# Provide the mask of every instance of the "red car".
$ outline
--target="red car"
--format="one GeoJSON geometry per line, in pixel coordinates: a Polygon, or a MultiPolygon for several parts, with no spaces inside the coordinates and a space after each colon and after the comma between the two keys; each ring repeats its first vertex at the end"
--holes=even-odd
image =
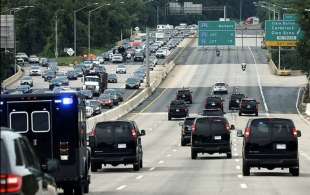
{"type": "Polygon", "coordinates": [[[113,106],[113,102],[112,97],[108,94],[101,94],[98,99],[97,101],[100,103],[101,107],[107,107],[111,109],[113,106]]]}

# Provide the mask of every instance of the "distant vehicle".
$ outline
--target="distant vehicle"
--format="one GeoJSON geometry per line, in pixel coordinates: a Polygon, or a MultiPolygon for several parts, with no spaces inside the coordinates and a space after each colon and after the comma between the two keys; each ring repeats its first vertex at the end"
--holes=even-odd
{"type": "Polygon", "coordinates": [[[15,91],[18,93],[20,92],[20,94],[32,93],[32,89],[31,86],[27,85],[23,84],[25,85],[19,85],[18,88],[17,86],[15,91]]]}
{"type": "Polygon", "coordinates": [[[223,117],[225,113],[220,109],[218,108],[212,108],[210,109],[204,109],[202,113],[202,116],[219,116],[223,117]]]}
{"type": "Polygon", "coordinates": [[[244,94],[237,94],[235,93],[230,96],[229,106],[229,110],[238,110],[240,107],[241,100],[246,97],[244,94]]]}
{"type": "Polygon", "coordinates": [[[141,84],[139,79],[135,78],[131,78],[133,77],[129,78],[126,80],[125,88],[128,89],[139,89],[140,85],[141,84]]]}
{"type": "Polygon", "coordinates": [[[183,100],[188,103],[191,104],[192,104],[192,91],[191,93],[190,89],[183,88],[183,89],[178,90],[176,95],[176,99],[179,100],[183,100]]]}
{"type": "Polygon", "coordinates": [[[195,119],[193,126],[191,138],[192,142],[191,149],[191,159],[197,159],[197,154],[202,153],[214,154],[215,153],[226,153],[227,158],[232,158],[231,147],[230,130],[235,129],[234,124],[230,126],[227,119],[223,117],[217,117],[211,116],[213,117],[199,117],[195,119]]]}
{"type": "Polygon", "coordinates": [[[104,58],[101,56],[97,56],[96,59],[100,64],[104,64],[104,58]]]}
{"type": "Polygon", "coordinates": [[[220,56],[220,50],[218,49],[216,49],[216,56],[220,56]]]}
{"type": "MultiPolygon", "coordinates": [[[[80,99],[76,92],[63,92],[59,93],[47,92],[46,93],[36,94],[14,95],[2,95],[0,100],[4,103],[0,105],[0,113],[1,115],[0,126],[8,126],[16,132],[27,137],[39,158],[41,167],[49,167],[49,160],[57,161],[58,165],[55,172],[51,174],[55,179],[58,188],[62,188],[65,194],[72,194],[74,189],[74,194],[79,194],[88,193],[89,189],[90,177],[88,173],[90,161],[90,154],[86,142],[86,132],[85,103],[83,99],[80,99]]],[[[45,175],[37,173],[42,177],[45,175]]],[[[30,186],[34,189],[32,185],[30,186]]]]}
{"type": "Polygon", "coordinates": [[[120,54],[113,54],[112,61],[112,63],[122,63],[124,60],[122,55],[120,54]]]}
{"type": "Polygon", "coordinates": [[[115,74],[109,74],[108,77],[108,82],[111,83],[117,83],[117,75],[115,74]]]}
{"type": "Polygon", "coordinates": [[[221,97],[215,96],[210,96],[206,98],[205,104],[204,108],[205,106],[205,109],[221,109],[221,111],[224,111],[223,103],[223,99],[221,97]]]}
{"type": "Polygon", "coordinates": [[[29,74],[31,76],[41,76],[41,70],[39,66],[31,66],[31,68],[29,74]]]}
{"type": "Polygon", "coordinates": [[[115,105],[118,105],[119,103],[119,102],[123,101],[123,97],[122,95],[118,90],[114,89],[106,89],[104,93],[105,94],[109,94],[111,97],[113,101],[114,106],[115,105]]]}
{"type": "Polygon", "coordinates": [[[107,89],[108,79],[108,74],[105,72],[99,73],[101,72],[88,72],[90,73],[85,73],[83,80],[83,88],[84,90],[87,89],[92,91],[94,95],[98,95],[97,96],[104,92],[105,89],[107,89]]]}
{"type": "Polygon", "coordinates": [[[20,81],[20,85],[28,85],[32,87],[33,87],[33,80],[31,76],[26,76],[22,77],[22,79],[20,81]]]}
{"type": "Polygon", "coordinates": [[[90,107],[92,108],[92,116],[97,115],[101,113],[101,108],[100,103],[96,100],[86,100],[85,104],[87,109],[87,107],[90,107]]]}
{"type": "Polygon", "coordinates": [[[155,56],[158,58],[166,58],[169,54],[169,50],[167,49],[158,49],[156,52],[155,56]]]}
{"type": "Polygon", "coordinates": [[[48,64],[48,59],[46,58],[40,58],[39,62],[42,67],[48,67],[49,63],[48,64]]]}
{"type": "Polygon", "coordinates": [[[260,22],[258,17],[256,17],[252,16],[254,17],[249,17],[245,20],[244,24],[251,25],[256,25],[260,23],[258,22],[260,22]]]}
{"type": "Polygon", "coordinates": [[[78,73],[76,71],[72,70],[71,70],[67,72],[67,78],[70,80],[77,80],[78,76],[78,73]]]}
{"type": "Polygon", "coordinates": [[[44,81],[50,81],[55,78],[56,78],[56,73],[54,71],[48,70],[45,74],[44,76],[43,74],[44,81]]]}
{"type": "Polygon", "coordinates": [[[239,116],[241,116],[243,114],[255,114],[253,115],[258,116],[258,107],[259,101],[258,103],[256,99],[248,98],[243,98],[241,101],[239,111],[239,116]]]}
{"type": "Polygon", "coordinates": [[[136,53],[134,57],[134,61],[137,62],[143,62],[144,60],[144,53],[142,52],[138,52],[140,53],[136,53]]]}
{"type": "Polygon", "coordinates": [[[145,136],[145,131],[138,128],[137,124],[133,121],[122,121],[109,121],[101,122],[97,123],[94,129],[91,133],[89,137],[89,141],[91,149],[91,172],[97,172],[97,170],[102,168],[102,164],[106,165],[110,163],[113,167],[121,164],[127,165],[132,163],[134,171],[139,171],[139,169],[143,167],[143,152],[142,147],[141,136],[145,136]]]}
{"type": "Polygon", "coordinates": [[[25,61],[23,62],[28,62],[29,57],[28,56],[26,53],[22,52],[17,52],[15,57],[17,58],[21,58],[25,61]]]}
{"type": "Polygon", "coordinates": [[[101,94],[98,98],[97,102],[98,101],[100,104],[102,108],[107,107],[111,109],[113,106],[113,99],[112,99],[110,94],[101,94]]]}
{"type": "Polygon", "coordinates": [[[40,61],[39,62],[39,57],[38,57],[35,55],[30,55],[28,60],[30,64],[31,63],[39,63],[40,61]]]}
{"type": "Polygon", "coordinates": [[[93,98],[93,94],[91,90],[83,90],[79,91],[80,95],[86,99],[92,99],[93,98]]]}
{"type": "Polygon", "coordinates": [[[57,187],[54,178],[50,175],[47,173],[52,173],[57,170],[57,162],[54,160],[50,160],[46,162],[45,170],[41,169],[39,160],[29,142],[27,138],[13,131],[14,130],[3,127],[0,127],[0,163],[1,167],[0,172],[0,190],[1,194],[10,195],[17,195],[21,194],[26,195],[40,194],[51,195],[57,195],[57,187]],[[49,172],[45,173],[42,171],[49,172]]]}
{"type": "Polygon", "coordinates": [[[171,120],[173,118],[184,118],[188,116],[189,115],[189,111],[186,102],[183,100],[172,100],[168,108],[168,120],[171,120]]]}
{"type": "Polygon", "coordinates": [[[186,117],[183,122],[180,122],[179,124],[181,127],[181,146],[184,146],[190,143],[191,143],[191,138],[192,126],[194,122],[195,118],[196,117],[186,117]]]}
{"type": "Polygon", "coordinates": [[[74,70],[76,73],[78,77],[83,77],[83,70],[80,68],[74,68],[74,70]]]}
{"type": "Polygon", "coordinates": [[[228,85],[226,83],[222,82],[217,82],[219,83],[215,83],[212,89],[213,91],[213,93],[214,95],[219,94],[228,94],[228,85]]]}
{"type": "Polygon", "coordinates": [[[54,87],[58,86],[57,87],[65,86],[69,86],[69,79],[68,81],[67,77],[57,77],[53,79],[52,79],[50,83],[49,84],[49,88],[51,91],[54,87]]]}
{"type": "Polygon", "coordinates": [[[269,170],[276,168],[289,168],[289,172],[294,176],[299,176],[299,164],[298,143],[298,139],[301,135],[301,131],[297,130],[292,120],[283,118],[270,118],[266,118],[250,119],[247,124],[243,135],[242,130],[237,130],[237,137],[244,137],[243,141],[242,154],[242,159],[243,163],[242,168],[242,172],[244,176],[250,176],[250,171],[251,167],[266,168],[269,170]]]}
{"type": "Polygon", "coordinates": [[[126,66],[122,65],[118,65],[116,69],[116,74],[126,74],[127,70],[126,71],[126,66]]]}
{"type": "Polygon", "coordinates": [[[25,64],[25,60],[23,58],[19,57],[17,58],[16,59],[16,63],[19,65],[24,65],[25,64]]]}

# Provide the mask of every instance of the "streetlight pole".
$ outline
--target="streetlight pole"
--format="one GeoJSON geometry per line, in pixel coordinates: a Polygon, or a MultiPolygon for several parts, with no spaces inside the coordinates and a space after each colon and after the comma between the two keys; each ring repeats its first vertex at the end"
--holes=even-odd
{"type": "Polygon", "coordinates": [[[62,9],[58,10],[57,10],[55,14],[55,58],[58,58],[58,53],[59,55],[58,50],[58,15],[59,11],[65,11],[62,9]]]}
{"type": "Polygon", "coordinates": [[[149,57],[149,30],[147,26],[146,29],[146,35],[147,33],[146,42],[146,66],[147,66],[146,69],[147,67],[146,74],[146,88],[150,87],[150,68],[149,64],[150,66],[149,57]]]}
{"type": "Polygon", "coordinates": [[[76,40],[77,40],[76,24],[76,16],[77,12],[78,12],[84,9],[94,5],[96,5],[99,3],[92,3],[94,4],[90,4],[76,10],[74,10],[74,55],[76,56],[77,51],[76,47],[77,48],[76,40]]]}

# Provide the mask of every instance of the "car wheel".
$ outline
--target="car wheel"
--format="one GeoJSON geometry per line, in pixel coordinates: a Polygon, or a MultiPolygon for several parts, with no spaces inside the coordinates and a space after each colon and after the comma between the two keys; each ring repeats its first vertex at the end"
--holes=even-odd
{"type": "Polygon", "coordinates": [[[91,163],[91,172],[97,172],[98,169],[100,169],[100,165],[102,164],[95,163],[91,163]]]}
{"type": "Polygon", "coordinates": [[[186,146],[186,143],[184,139],[182,137],[181,139],[181,146],[186,146]]]}
{"type": "Polygon", "coordinates": [[[134,163],[133,166],[133,170],[135,171],[139,171],[140,167],[140,165],[139,161],[138,161],[134,163]]]}
{"type": "Polygon", "coordinates": [[[191,159],[196,159],[197,157],[197,153],[192,150],[191,151],[191,159]]]}
{"type": "Polygon", "coordinates": [[[170,121],[171,120],[171,116],[169,114],[168,116],[168,120],[170,121]]]}
{"type": "Polygon", "coordinates": [[[81,183],[75,187],[74,190],[74,195],[83,195],[84,193],[84,184],[81,183]]]}
{"type": "Polygon", "coordinates": [[[84,193],[89,193],[89,183],[87,183],[84,187],[84,193]]]}
{"type": "Polygon", "coordinates": [[[239,116],[242,116],[242,114],[243,113],[239,112],[239,116]]]}
{"type": "Polygon", "coordinates": [[[143,160],[141,158],[140,163],[140,168],[143,168],[143,160]]]}
{"type": "Polygon", "coordinates": [[[299,167],[295,167],[293,168],[289,168],[289,172],[294,176],[299,176],[299,167]]]}
{"type": "Polygon", "coordinates": [[[231,159],[232,158],[232,154],[233,153],[229,152],[226,154],[228,159],[231,159]]]}
{"type": "Polygon", "coordinates": [[[250,168],[244,161],[243,164],[242,170],[243,176],[249,176],[250,174],[250,168]]]}
{"type": "Polygon", "coordinates": [[[63,190],[64,194],[68,195],[66,194],[70,195],[73,194],[73,189],[70,187],[64,187],[63,190]]]}
{"type": "Polygon", "coordinates": [[[255,116],[258,116],[258,112],[257,113],[256,111],[255,116]]]}

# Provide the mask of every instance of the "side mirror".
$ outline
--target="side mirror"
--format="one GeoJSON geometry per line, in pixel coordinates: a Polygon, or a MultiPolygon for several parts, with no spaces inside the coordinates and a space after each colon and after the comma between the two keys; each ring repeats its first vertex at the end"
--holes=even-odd
{"type": "Polygon", "coordinates": [[[301,131],[299,130],[297,130],[297,137],[301,137],[301,131]]]}
{"type": "Polygon", "coordinates": [[[145,130],[141,130],[140,132],[140,136],[145,136],[146,134],[145,130]]]}
{"type": "Polygon", "coordinates": [[[231,130],[235,130],[235,126],[233,125],[231,125],[230,128],[231,130]]]}
{"type": "Polygon", "coordinates": [[[92,149],[93,148],[96,146],[96,141],[94,136],[89,136],[89,145],[92,149]]]}
{"type": "Polygon", "coordinates": [[[237,137],[244,137],[242,130],[237,130],[237,137]]]}
{"type": "Polygon", "coordinates": [[[47,167],[46,171],[49,173],[51,173],[57,171],[59,168],[59,164],[58,160],[54,159],[50,159],[50,161],[49,159],[47,163],[47,167]]]}

